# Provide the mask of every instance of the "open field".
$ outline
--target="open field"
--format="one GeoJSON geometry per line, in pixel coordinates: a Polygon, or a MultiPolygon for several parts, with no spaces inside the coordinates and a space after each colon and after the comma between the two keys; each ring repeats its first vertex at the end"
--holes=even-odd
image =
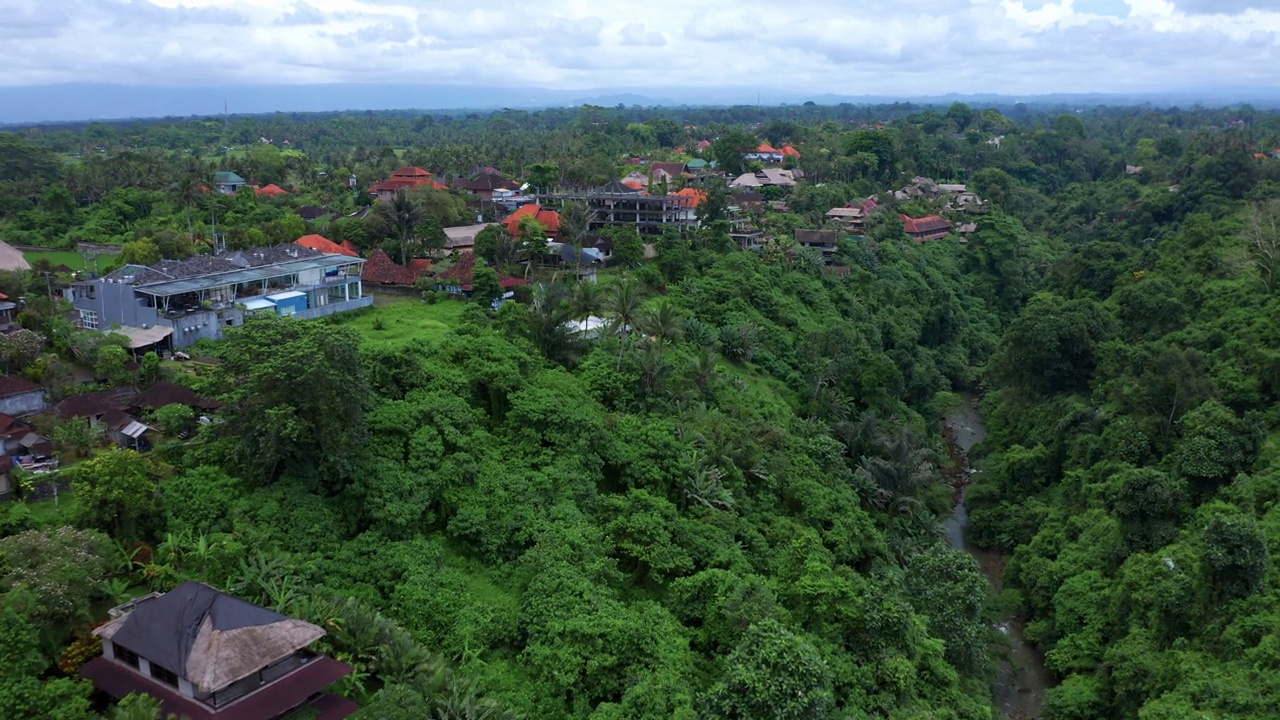
{"type": "MultiPolygon", "coordinates": [[[[73,250],[24,250],[21,255],[34,267],[37,260],[47,260],[51,266],[65,265],[74,270],[84,270],[84,256],[73,250]]],[[[96,262],[100,269],[104,270],[115,264],[116,259],[114,255],[99,255],[96,262]]]]}
{"type": "Polygon", "coordinates": [[[332,321],[355,330],[366,345],[390,349],[397,349],[405,347],[420,339],[442,334],[458,325],[466,303],[454,300],[443,300],[434,304],[429,304],[415,297],[401,296],[377,296],[374,306],[368,310],[334,316],[332,321]]]}

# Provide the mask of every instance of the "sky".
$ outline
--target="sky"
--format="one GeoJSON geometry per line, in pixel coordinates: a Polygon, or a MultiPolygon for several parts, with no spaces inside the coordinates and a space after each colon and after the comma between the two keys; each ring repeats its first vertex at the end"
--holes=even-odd
{"type": "Polygon", "coordinates": [[[1280,51],[1280,0],[703,0],[646,0],[626,3],[575,0],[0,0],[0,88],[95,83],[162,88],[189,88],[205,86],[417,83],[500,88],[602,89],[643,94],[648,89],[751,88],[846,95],[988,93],[1020,95],[1071,92],[1154,92],[1230,86],[1275,89],[1280,51]]]}

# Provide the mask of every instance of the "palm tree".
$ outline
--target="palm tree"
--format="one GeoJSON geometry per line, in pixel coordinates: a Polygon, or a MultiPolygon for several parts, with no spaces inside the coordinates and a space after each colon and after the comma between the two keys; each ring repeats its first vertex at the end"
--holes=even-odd
{"type": "Polygon", "coordinates": [[[548,358],[560,362],[567,362],[573,359],[577,339],[568,326],[572,316],[571,304],[566,286],[561,283],[536,283],[532,289],[529,309],[532,320],[528,330],[531,339],[548,358]]]}
{"type": "Polygon", "coordinates": [[[888,511],[888,528],[891,534],[898,516],[915,516],[924,505],[917,496],[930,485],[941,480],[933,451],[914,433],[901,425],[893,434],[883,435],[876,444],[877,455],[862,457],[855,475],[863,483],[867,501],[874,507],[888,511]]]}
{"type": "Polygon", "coordinates": [[[612,330],[617,334],[628,337],[637,324],[641,305],[639,285],[633,278],[625,277],[611,287],[606,306],[613,315],[612,330]]]}
{"type": "Polygon", "coordinates": [[[570,300],[570,304],[573,316],[582,323],[581,330],[586,331],[586,323],[589,318],[601,311],[604,305],[604,298],[600,292],[597,284],[593,282],[578,282],[574,288],[570,300]]]}
{"type": "Polygon", "coordinates": [[[654,311],[650,312],[641,319],[641,329],[648,335],[654,338],[660,350],[668,343],[679,339],[683,335],[682,320],[677,310],[669,300],[662,300],[654,311]]]}
{"type": "Polygon", "coordinates": [[[704,345],[699,347],[697,352],[692,356],[690,365],[695,382],[700,392],[705,395],[709,392],[711,384],[717,372],[718,356],[712,348],[704,345]]]}
{"type": "Polygon", "coordinates": [[[572,201],[567,203],[561,208],[559,226],[559,240],[564,243],[573,247],[575,252],[574,257],[575,264],[580,264],[583,240],[589,232],[592,224],[596,220],[594,212],[590,210],[586,204],[581,202],[572,201]]]}
{"type": "Polygon", "coordinates": [[[690,500],[709,508],[727,510],[731,510],[735,504],[731,491],[724,487],[723,481],[726,474],[695,449],[688,457],[687,462],[692,468],[690,473],[684,480],[682,490],[686,499],[690,500]]]}
{"type": "Polygon", "coordinates": [[[420,206],[403,190],[399,190],[389,203],[382,203],[378,205],[379,211],[386,220],[390,223],[394,230],[401,249],[401,265],[408,265],[409,248],[416,236],[416,229],[423,216],[420,206]]]}

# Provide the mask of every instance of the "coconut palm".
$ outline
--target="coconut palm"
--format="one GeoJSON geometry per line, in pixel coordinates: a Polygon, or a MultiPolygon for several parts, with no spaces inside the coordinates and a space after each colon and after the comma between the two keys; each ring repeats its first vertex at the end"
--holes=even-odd
{"type": "Polygon", "coordinates": [[[896,520],[900,516],[915,516],[924,506],[918,495],[929,486],[941,480],[934,453],[920,437],[901,425],[894,432],[884,435],[875,443],[876,455],[862,456],[855,474],[862,485],[862,490],[869,505],[888,512],[888,527],[892,535],[896,520]]]}
{"type": "Polygon", "coordinates": [[[673,304],[668,300],[664,300],[658,304],[656,309],[641,317],[640,327],[643,332],[654,339],[660,350],[667,344],[679,339],[683,336],[682,319],[673,304]]]}
{"type": "Polygon", "coordinates": [[[400,260],[402,265],[408,265],[409,256],[409,249],[416,236],[417,227],[423,216],[421,206],[403,190],[399,190],[390,201],[378,204],[378,211],[393,228],[401,249],[400,260]]]}
{"type": "Polygon", "coordinates": [[[593,282],[579,282],[573,289],[570,299],[570,305],[574,318],[581,322],[581,329],[585,332],[587,320],[601,311],[604,307],[605,299],[599,290],[599,286],[593,282]]]}
{"type": "Polygon", "coordinates": [[[639,285],[633,278],[625,277],[612,287],[607,300],[607,306],[613,315],[613,331],[619,335],[628,336],[635,327],[639,317],[641,302],[639,285]]]}

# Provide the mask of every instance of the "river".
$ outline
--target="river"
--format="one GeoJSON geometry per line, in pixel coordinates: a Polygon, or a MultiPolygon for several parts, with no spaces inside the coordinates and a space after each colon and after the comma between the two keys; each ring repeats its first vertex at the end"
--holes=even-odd
{"type": "MultiPolygon", "coordinates": [[[[1009,656],[1000,660],[995,681],[995,700],[1002,717],[1011,720],[1026,720],[1039,718],[1044,704],[1045,693],[1051,682],[1042,654],[1035,646],[1025,640],[1020,619],[1014,618],[998,626],[1009,642],[1009,656]]],[[[986,437],[987,429],[977,409],[977,399],[966,394],[964,407],[946,418],[945,429],[950,451],[959,468],[960,489],[953,513],[943,524],[944,533],[953,548],[967,552],[976,559],[995,592],[1001,589],[1005,557],[999,554],[972,547],[967,541],[968,513],[965,501],[967,485],[974,470],[968,464],[968,452],[986,437]]]]}

